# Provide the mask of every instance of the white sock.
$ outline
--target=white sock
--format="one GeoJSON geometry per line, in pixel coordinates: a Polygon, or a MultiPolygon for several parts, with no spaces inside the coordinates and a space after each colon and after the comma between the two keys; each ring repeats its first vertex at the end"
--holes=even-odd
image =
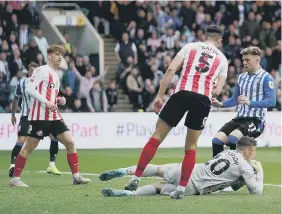
{"type": "Polygon", "coordinates": [[[49,162],[49,167],[54,167],[55,166],[55,162],[49,162]]]}
{"type": "MultiPolygon", "coordinates": [[[[157,170],[157,166],[158,165],[148,164],[143,173],[141,177],[149,177],[156,176],[157,170]]],[[[132,166],[127,168],[126,167],[126,171],[127,175],[134,175],[136,170],[137,166],[132,166]]]]}
{"type": "Polygon", "coordinates": [[[181,191],[184,192],[185,191],[185,187],[178,185],[176,189],[177,191],[181,191]]]}
{"type": "Polygon", "coordinates": [[[10,168],[15,167],[15,164],[11,164],[10,167],[10,168]]]}
{"type": "Polygon", "coordinates": [[[13,180],[20,181],[20,177],[13,177],[13,180]]]}
{"type": "Polygon", "coordinates": [[[143,196],[152,195],[156,195],[156,188],[152,185],[145,185],[147,186],[143,186],[137,189],[133,194],[136,196],[143,196]]]}
{"type": "Polygon", "coordinates": [[[74,179],[78,178],[80,176],[79,173],[74,173],[73,176],[74,179]]]}

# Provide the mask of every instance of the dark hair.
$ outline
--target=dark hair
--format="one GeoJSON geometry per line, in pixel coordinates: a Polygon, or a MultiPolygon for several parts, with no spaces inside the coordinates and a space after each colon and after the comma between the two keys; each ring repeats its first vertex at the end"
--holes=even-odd
{"type": "Polygon", "coordinates": [[[206,27],[205,33],[206,37],[216,37],[214,36],[218,37],[222,37],[222,31],[220,27],[216,25],[210,25],[206,27]]]}
{"type": "Polygon", "coordinates": [[[247,146],[257,146],[257,140],[256,142],[255,138],[246,136],[243,136],[237,143],[237,149],[239,149],[239,150],[247,146]]]}

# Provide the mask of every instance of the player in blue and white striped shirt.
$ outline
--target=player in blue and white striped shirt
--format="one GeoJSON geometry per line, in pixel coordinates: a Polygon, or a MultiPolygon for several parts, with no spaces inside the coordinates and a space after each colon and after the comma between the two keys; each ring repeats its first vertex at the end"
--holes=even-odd
{"type": "MultiPolygon", "coordinates": [[[[12,103],[12,114],[11,121],[13,125],[16,125],[17,119],[16,121],[15,113],[17,109],[19,99],[21,99],[21,116],[18,128],[18,138],[16,143],[12,151],[11,156],[11,164],[9,170],[9,177],[12,177],[14,169],[16,157],[17,157],[26,139],[29,127],[28,115],[29,111],[30,96],[28,95],[26,91],[26,87],[28,80],[28,78],[24,75],[19,81],[16,87],[15,91],[15,95],[14,99],[12,103]]],[[[51,138],[50,150],[50,161],[49,166],[47,170],[47,172],[51,174],[59,175],[61,174],[58,170],[55,165],[55,162],[58,151],[58,142],[55,138],[51,138]]],[[[28,76],[31,76],[34,69],[39,66],[35,63],[31,63],[28,67],[28,76]]]]}
{"type": "Polygon", "coordinates": [[[268,108],[276,105],[276,91],[274,81],[270,74],[260,67],[261,50],[257,47],[253,47],[244,48],[241,53],[243,56],[243,64],[245,72],[239,75],[235,91],[232,97],[226,101],[220,102],[214,98],[212,101],[212,106],[224,108],[238,106],[237,116],[229,122],[224,125],[218,132],[212,141],[213,145],[213,157],[224,150],[224,144],[230,146],[230,149],[236,150],[236,144],[242,136],[259,137],[263,132],[265,125],[265,116],[268,108]]]}

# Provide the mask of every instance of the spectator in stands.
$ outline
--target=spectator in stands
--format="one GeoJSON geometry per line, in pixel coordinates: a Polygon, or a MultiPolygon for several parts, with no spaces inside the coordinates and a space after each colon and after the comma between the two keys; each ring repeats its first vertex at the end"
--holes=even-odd
{"type": "Polygon", "coordinates": [[[0,53],[3,52],[1,53],[5,53],[6,57],[7,58],[5,58],[8,63],[10,63],[12,60],[12,50],[10,48],[7,40],[3,40],[2,43],[2,45],[0,49],[0,53]]]}
{"type": "Polygon", "coordinates": [[[61,85],[63,93],[65,91],[67,87],[70,87],[72,90],[72,96],[77,97],[77,94],[79,90],[80,81],[75,72],[75,64],[73,60],[72,59],[69,63],[69,67],[67,71],[64,72],[62,79],[62,83],[61,85]]]}
{"type": "Polygon", "coordinates": [[[151,80],[150,79],[146,79],[145,82],[145,86],[143,92],[143,98],[142,96],[143,102],[143,106],[144,110],[148,111],[146,109],[148,108],[150,104],[153,100],[155,96],[156,91],[154,85],[153,85],[151,80]]]}
{"type": "Polygon", "coordinates": [[[44,61],[43,55],[40,53],[38,53],[36,57],[36,61],[35,62],[40,66],[41,66],[46,64],[44,61]]]}
{"type": "Polygon", "coordinates": [[[172,28],[170,28],[167,30],[167,34],[162,36],[161,38],[163,42],[164,41],[165,42],[167,49],[173,49],[174,47],[175,41],[177,38],[176,34],[175,36],[174,33],[174,32],[172,28]]]}
{"type": "Polygon", "coordinates": [[[6,54],[7,53],[3,52],[1,53],[0,54],[0,72],[3,73],[5,81],[10,81],[11,76],[10,75],[9,66],[7,61],[6,60],[6,54]]]}
{"type": "Polygon", "coordinates": [[[101,83],[98,81],[97,81],[93,83],[93,87],[91,88],[87,97],[87,105],[91,112],[107,112],[108,110],[108,103],[107,96],[105,90],[101,87],[101,83]]]}
{"type": "MultiPolygon", "coordinates": [[[[68,33],[65,33],[64,36],[65,40],[64,47],[67,55],[73,54],[72,53],[72,47],[73,49],[71,42],[70,41],[70,37],[68,33]]],[[[75,56],[74,57],[75,59],[75,56]]]]}
{"type": "Polygon", "coordinates": [[[151,37],[147,39],[147,45],[150,49],[152,53],[155,53],[157,49],[158,48],[159,48],[161,44],[161,40],[157,38],[157,34],[156,32],[152,32],[151,37]]]}
{"type": "Polygon", "coordinates": [[[16,35],[13,33],[11,33],[9,39],[9,46],[12,51],[15,51],[16,49],[20,49],[18,44],[16,40],[16,35]]]}
{"type": "Polygon", "coordinates": [[[115,51],[117,59],[119,63],[124,63],[124,65],[127,61],[127,59],[129,56],[133,57],[135,65],[138,61],[137,54],[137,50],[136,45],[132,42],[129,41],[129,36],[126,32],[122,34],[122,41],[118,42],[115,47],[115,51]]]}
{"type": "MultiPolygon", "coordinates": [[[[89,57],[87,56],[83,56],[83,61],[82,59],[83,65],[84,66],[86,70],[90,70],[91,66],[95,68],[94,69],[96,68],[95,67],[91,65],[89,61],[89,57]]],[[[94,74],[91,75],[93,76],[94,75],[96,70],[95,69],[94,74]]]]}
{"type": "Polygon", "coordinates": [[[0,71],[0,108],[1,106],[4,110],[9,104],[9,96],[10,92],[9,85],[5,78],[4,77],[4,73],[0,71]]]}
{"type": "Polygon", "coordinates": [[[75,66],[76,68],[83,77],[85,75],[87,70],[86,71],[86,67],[83,63],[83,57],[79,55],[79,56],[76,57],[76,64],[75,66]]]}
{"type": "Polygon", "coordinates": [[[273,47],[275,46],[276,42],[275,32],[271,29],[271,24],[268,22],[264,22],[263,25],[263,27],[259,34],[259,40],[262,47],[262,48],[273,47]]]}
{"type": "Polygon", "coordinates": [[[33,39],[31,39],[29,43],[30,43],[30,44],[27,50],[23,53],[23,57],[25,62],[25,66],[26,68],[29,63],[30,65],[30,62],[36,62],[37,58],[37,54],[40,53],[41,53],[37,45],[35,40],[33,39]]]}
{"type": "Polygon", "coordinates": [[[116,111],[116,107],[118,98],[118,94],[116,85],[116,81],[115,80],[111,80],[109,83],[109,85],[107,89],[106,88],[106,92],[108,103],[108,111],[110,112],[114,112],[116,111]]]}
{"type": "Polygon", "coordinates": [[[23,70],[25,68],[23,62],[21,58],[21,53],[19,49],[15,49],[13,52],[13,61],[9,64],[10,72],[11,77],[15,76],[16,74],[19,70],[23,70]]]}
{"type": "Polygon", "coordinates": [[[28,25],[22,24],[21,26],[20,24],[19,40],[20,49],[23,50],[24,45],[28,44],[29,38],[29,36],[28,25]]]}
{"type": "Polygon", "coordinates": [[[94,22],[94,26],[98,32],[102,32],[106,35],[104,36],[109,36],[110,32],[110,22],[113,18],[113,15],[110,10],[111,6],[111,2],[107,1],[95,1],[91,3],[92,7],[90,9],[90,13],[92,17],[94,22]],[[100,31],[99,28],[102,23],[103,29],[105,31],[100,31]]]}
{"type": "Polygon", "coordinates": [[[107,72],[107,68],[108,70],[107,66],[102,74],[95,77],[92,77],[92,75],[91,71],[88,70],[85,75],[86,76],[82,76],[75,66],[73,69],[77,77],[80,81],[80,84],[78,98],[81,99],[82,104],[82,108],[86,111],[87,111],[86,100],[89,95],[89,92],[92,87],[93,87],[94,83],[103,79],[107,72]]]}
{"type": "Polygon", "coordinates": [[[240,29],[240,34],[241,38],[243,38],[248,35],[252,37],[256,36],[255,35],[255,32],[259,26],[259,22],[258,24],[255,19],[255,14],[252,12],[250,12],[248,16],[248,20],[245,20],[242,25],[242,27],[240,29]]]}
{"type": "Polygon", "coordinates": [[[33,20],[31,12],[29,8],[29,2],[27,1],[23,1],[25,2],[21,2],[21,9],[18,14],[19,18],[20,25],[25,25],[32,26],[33,22],[32,22],[33,20]]]}
{"type": "Polygon", "coordinates": [[[49,46],[46,38],[44,37],[41,29],[37,29],[36,31],[36,35],[34,37],[34,41],[35,39],[38,48],[42,54],[44,59],[44,62],[47,62],[48,58],[47,60],[47,50],[48,46],[49,46]]]}
{"type": "Polygon", "coordinates": [[[135,67],[134,66],[131,70],[131,72],[128,76],[126,80],[126,85],[128,89],[129,93],[129,98],[132,104],[133,104],[134,110],[138,110],[143,108],[142,92],[144,88],[144,83],[141,76],[140,75],[138,69],[135,67]]]}

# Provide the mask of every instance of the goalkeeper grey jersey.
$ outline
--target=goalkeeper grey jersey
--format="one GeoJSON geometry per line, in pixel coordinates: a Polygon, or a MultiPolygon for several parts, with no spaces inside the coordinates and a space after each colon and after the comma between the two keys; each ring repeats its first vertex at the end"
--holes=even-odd
{"type": "Polygon", "coordinates": [[[208,194],[215,191],[223,189],[227,187],[236,185],[240,182],[246,185],[251,195],[252,194],[261,194],[263,186],[263,172],[258,172],[250,165],[248,161],[244,160],[244,159],[241,153],[235,150],[227,150],[219,154],[213,159],[203,164],[196,164],[193,170],[191,177],[193,183],[197,189],[200,194],[208,194]]]}
{"type": "MultiPolygon", "coordinates": [[[[213,159],[203,164],[196,164],[194,168],[191,176],[188,185],[194,185],[197,190],[200,194],[208,194],[225,188],[232,185],[232,188],[237,190],[244,185],[246,185],[251,195],[252,194],[261,194],[263,189],[263,171],[256,171],[243,157],[241,153],[235,150],[227,150],[219,154],[213,159]]],[[[172,164],[167,169],[164,176],[165,180],[173,184],[178,185],[181,175],[182,164],[172,164]]],[[[185,188],[188,190],[189,188],[185,188]]]]}

